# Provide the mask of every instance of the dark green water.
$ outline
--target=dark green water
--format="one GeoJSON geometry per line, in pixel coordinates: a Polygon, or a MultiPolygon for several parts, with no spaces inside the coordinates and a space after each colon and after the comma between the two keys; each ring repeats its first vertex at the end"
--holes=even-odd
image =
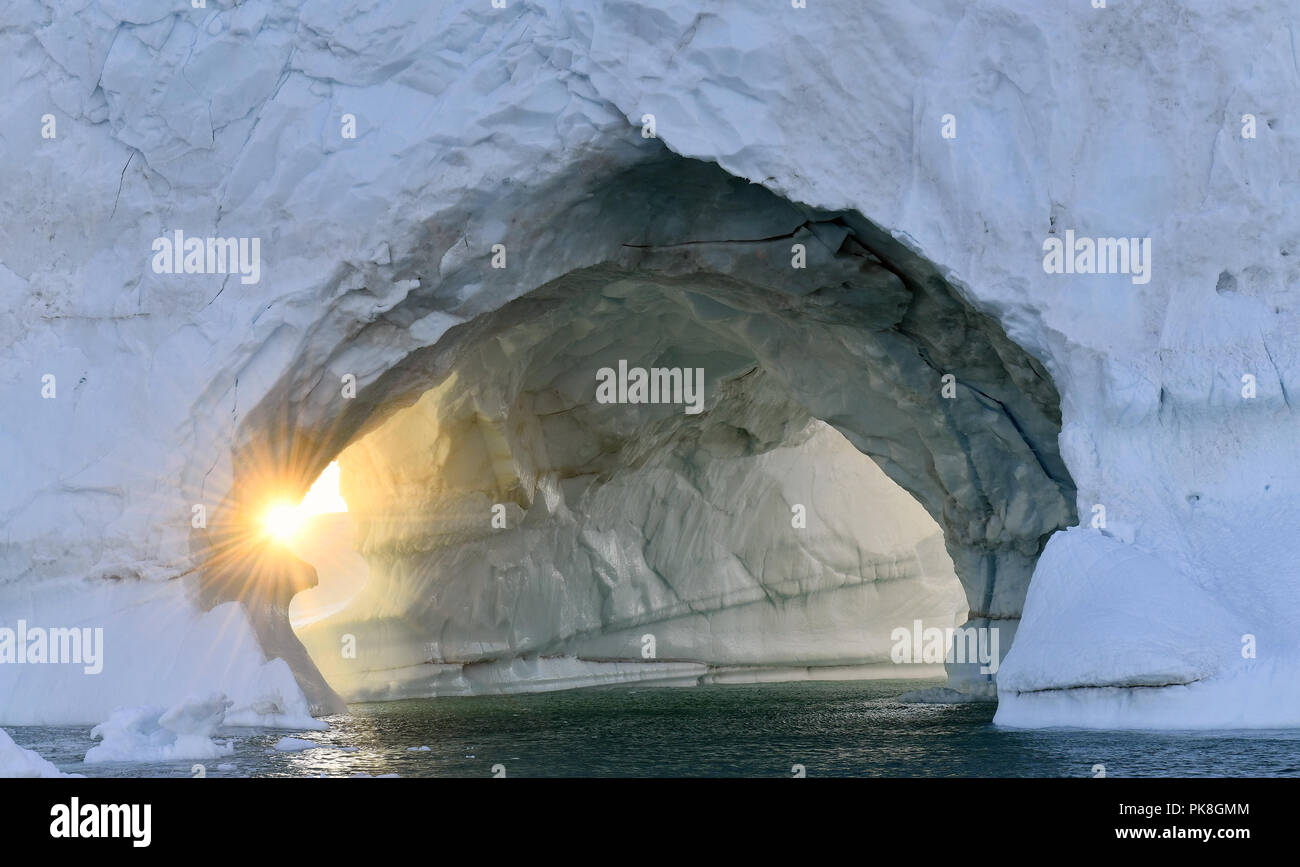
{"type": "MultiPolygon", "coordinates": [[[[1104,764],[1107,776],[1300,776],[1300,732],[1173,733],[1009,730],[992,726],[992,704],[920,705],[899,703],[897,696],[926,684],[914,680],[767,684],[668,689],[606,688],[531,695],[439,699],[353,705],[348,714],[328,718],[329,732],[293,732],[231,728],[218,738],[234,737],[234,755],[201,761],[207,776],[333,776],[397,774],[404,777],[487,777],[502,764],[508,777],[681,776],[790,777],[794,765],[803,765],[808,776],[965,777],[1094,776],[1093,766],[1104,764]],[[290,753],[267,751],[286,734],[353,751],[327,748],[290,753]]],[[[66,771],[93,776],[190,776],[195,762],[83,764],[81,758],[94,743],[85,729],[16,727],[8,729],[17,743],[36,750],[66,771]]]]}

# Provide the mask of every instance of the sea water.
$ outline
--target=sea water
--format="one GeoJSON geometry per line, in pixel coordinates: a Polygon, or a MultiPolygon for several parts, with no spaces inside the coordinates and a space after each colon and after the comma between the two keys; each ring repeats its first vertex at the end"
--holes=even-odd
{"type": "Polygon", "coordinates": [[[405,777],[793,777],[943,777],[1099,776],[1164,776],[1300,776],[1300,731],[1158,732],[1005,729],[993,725],[994,704],[908,704],[898,699],[925,681],[807,682],[674,688],[610,687],[527,695],[446,698],[352,705],[347,713],[325,718],[331,728],[324,732],[228,728],[216,738],[233,740],[233,754],[216,759],[85,764],[81,761],[94,743],[87,727],[8,727],[15,741],[55,763],[61,770],[91,776],[235,776],[276,777],[394,775],[405,777]]]}

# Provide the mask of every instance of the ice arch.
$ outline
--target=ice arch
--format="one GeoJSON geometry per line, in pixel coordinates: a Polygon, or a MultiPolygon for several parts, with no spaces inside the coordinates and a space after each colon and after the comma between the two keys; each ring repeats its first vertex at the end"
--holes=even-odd
{"type": "MultiPolygon", "coordinates": [[[[356,305],[375,297],[361,280],[292,352],[264,398],[242,418],[233,457],[233,484],[222,524],[193,541],[216,552],[202,578],[208,601],[245,600],[263,646],[287,660],[318,707],[336,700],[287,626],[287,600],[312,581],[302,564],[265,550],[256,557],[267,573],[249,580],[243,527],[270,484],[302,488],[340,451],[347,497],[360,508],[364,550],[380,569],[360,606],[303,630],[317,660],[335,656],[341,631],[377,649],[347,689],[354,696],[456,688],[411,666],[518,660],[574,651],[592,657],[624,658],[647,622],[670,622],[668,646],[691,646],[689,616],[825,589],[912,568],[893,555],[864,565],[848,519],[782,546],[773,535],[791,532],[788,497],[745,483],[763,463],[798,449],[805,464],[835,449],[827,425],[870,458],[937,522],[966,598],[970,624],[1000,627],[1005,649],[1014,633],[1033,566],[1050,533],[1074,522],[1074,488],[1058,452],[1059,398],[1047,372],[989,317],[974,310],[934,267],[857,213],[807,209],[708,164],[641,147],[624,165],[592,166],[515,202],[510,223],[486,219],[451,241],[427,225],[399,278],[411,282],[402,300],[356,325],[356,305]],[[705,412],[690,416],[679,406],[602,406],[594,403],[595,371],[621,360],[632,366],[687,367],[706,371],[705,412]],[[490,508],[500,502],[515,533],[493,549],[490,508]],[[525,239],[503,244],[506,268],[492,268],[489,236],[525,239]],[[722,557],[700,534],[724,528],[733,542],[722,557]],[[339,390],[350,375],[361,383],[354,399],[339,390]]],[[[991,694],[992,683],[968,667],[952,670],[954,685],[991,694]]],[[[714,657],[762,652],[724,641],[714,657]]],[[[894,550],[886,527],[876,550],[894,550]]]]}
{"type": "MultiPolygon", "coordinates": [[[[1109,524],[1054,533],[1038,561],[1014,647],[999,675],[999,723],[1233,727],[1296,724],[1300,583],[1295,578],[1300,452],[1292,397],[1300,392],[1294,223],[1297,131],[1285,122],[1295,71],[1289,7],[1204,4],[1176,16],[1159,4],[1123,4],[1105,13],[1004,0],[981,3],[766,4],[761,14],[701,14],[700,5],[662,0],[489,4],[461,0],[336,10],[332,4],[157,4],[150,14],[128,14],[105,2],[71,13],[56,4],[22,3],[0,40],[17,67],[9,101],[22,121],[0,170],[7,222],[0,234],[0,478],[0,610],[13,620],[103,623],[115,650],[94,680],[66,668],[0,667],[0,723],[99,723],[117,703],[175,703],[193,691],[219,690],[259,718],[306,707],[283,654],[299,653],[300,682],[314,670],[281,620],[285,594],[312,576],[258,556],[233,509],[269,487],[302,488],[324,462],[440,380],[415,354],[564,275],[618,261],[624,243],[762,238],[838,218],[872,254],[912,280],[916,308],[985,312],[1052,373],[1064,419],[1059,443],[1083,513],[1104,504],[1109,524]],[[906,243],[905,251],[850,214],[796,212],[796,221],[730,218],[654,222],[669,191],[629,181],[653,173],[663,143],[800,202],[856,211],[906,243]],[[261,283],[150,272],[150,243],[171,231],[264,240],[261,283]],[[1150,237],[1158,263],[1147,285],[1119,276],[1043,274],[1042,241],[1070,229],[1087,236],[1150,237]],[[1180,38],[1142,51],[1115,51],[1137,34],[1168,25],[1180,38]],[[191,595],[201,573],[208,600],[248,599],[199,613],[191,595]],[[337,379],[355,374],[360,396],[340,409],[337,379]],[[58,138],[39,138],[34,120],[56,113],[58,138]],[[485,267],[495,243],[509,247],[509,269],[485,267]],[[209,533],[191,534],[194,508],[209,510],[209,533]],[[340,137],[341,114],[357,114],[358,138],[340,137]],[[1237,118],[1259,117],[1258,139],[1244,139],[1237,118]],[[909,249],[943,265],[938,285],[909,249]],[[645,114],[656,115],[658,141],[640,138],[645,114]],[[58,400],[40,397],[44,376],[58,376],[58,400]],[[941,118],[958,117],[958,139],[942,136],[941,118]]],[[[1014,538],[1032,553],[1034,536],[962,519],[998,481],[983,475],[962,491],[960,462],[934,466],[939,483],[916,496],[941,522],[976,611],[1018,581],[1014,538]]],[[[999,400],[1016,423],[1051,477],[1056,441],[1034,429],[1035,378],[1000,360],[1017,388],[1003,395],[966,369],[964,382],[999,400]]],[[[992,429],[979,426],[958,453],[981,451],[992,429]]],[[[962,367],[948,346],[935,366],[962,367]]]]}

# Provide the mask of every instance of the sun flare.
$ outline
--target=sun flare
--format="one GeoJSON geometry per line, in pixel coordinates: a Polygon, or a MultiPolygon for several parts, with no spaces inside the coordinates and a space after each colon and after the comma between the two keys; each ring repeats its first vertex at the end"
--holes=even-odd
{"type": "Polygon", "coordinates": [[[265,533],[282,544],[290,543],[301,533],[313,516],[326,513],[347,512],[347,505],[339,491],[340,470],[337,462],[331,462],[297,505],[282,500],[272,503],[263,514],[262,522],[265,533]]]}

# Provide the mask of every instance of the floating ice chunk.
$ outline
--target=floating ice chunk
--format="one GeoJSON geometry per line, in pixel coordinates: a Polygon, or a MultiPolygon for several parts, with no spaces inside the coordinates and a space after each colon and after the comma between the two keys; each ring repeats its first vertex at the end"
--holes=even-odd
{"type": "Polygon", "coordinates": [[[211,737],[223,722],[226,710],[232,704],[223,694],[202,699],[190,699],[167,709],[156,707],[129,707],[116,709],[107,720],[92,729],[91,736],[102,741],[86,753],[85,763],[95,763],[123,761],[142,762],[199,759],[209,759],[231,754],[234,748],[232,741],[218,742],[211,737]]]}
{"type": "Polygon", "coordinates": [[[415,752],[417,751],[421,752],[425,752],[430,751],[431,748],[428,746],[419,746],[417,747],[413,747],[407,748],[407,751],[415,752]]]}
{"type": "Polygon", "coordinates": [[[282,752],[299,752],[307,750],[320,748],[324,745],[322,745],[310,740],[290,737],[282,737],[274,746],[272,750],[282,752]]]}

